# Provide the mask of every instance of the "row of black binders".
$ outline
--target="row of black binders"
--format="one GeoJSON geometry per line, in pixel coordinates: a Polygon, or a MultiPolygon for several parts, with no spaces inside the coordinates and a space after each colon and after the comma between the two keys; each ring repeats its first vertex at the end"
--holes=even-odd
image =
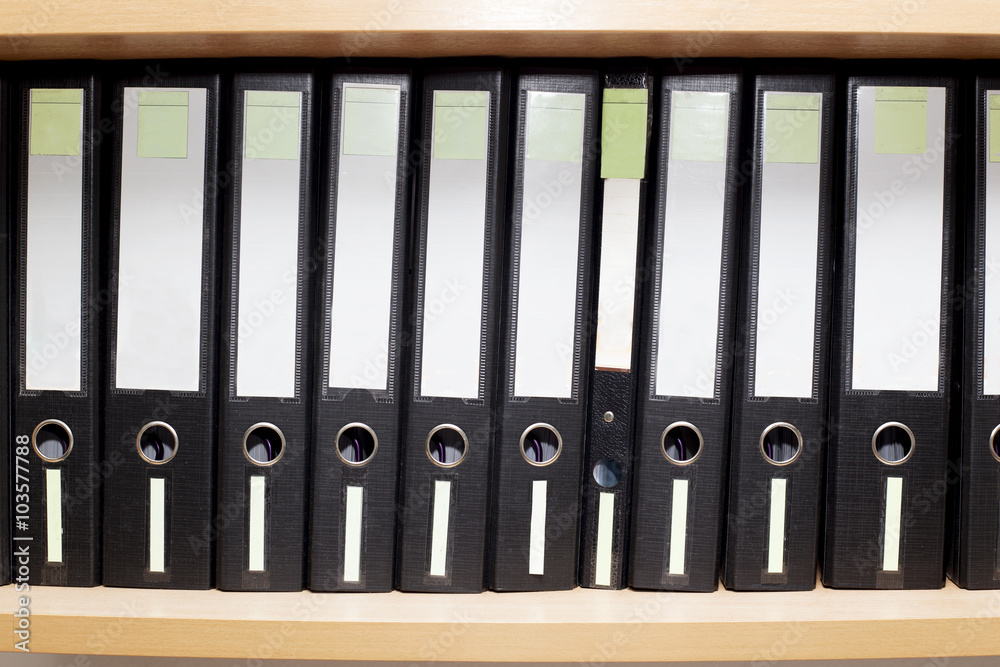
{"type": "Polygon", "coordinates": [[[11,297],[0,312],[11,356],[0,356],[10,410],[0,412],[11,446],[0,519],[13,533],[0,541],[15,581],[52,585],[258,590],[474,592],[606,588],[712,591],[719,581],[738,591],[813,589],[818,561],[827,587],[937,588],[947,573],[964,588],[1000,588],[1000,130],[1000,80],[942,75],[847,76],[757,63],[660,69],[659,65],[614,63],[602,71],[483,61],[407,63],[345,69],[299,63],[163,63],[21,65],[0,74],[0,209],[9,219],[0,272],[11,297]]]}

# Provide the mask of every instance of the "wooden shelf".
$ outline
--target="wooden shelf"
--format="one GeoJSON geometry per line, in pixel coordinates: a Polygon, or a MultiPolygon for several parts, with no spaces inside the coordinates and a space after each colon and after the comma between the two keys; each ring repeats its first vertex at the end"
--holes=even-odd
{"type": "MultiPolygon", "coordinates": [[[[942,591],[841,591],[825,589],[799,593],[738,593],[722,590],[711,594],[576,590],[566,592],[474,595],[259,593],[190,592],[100,588],[88,589],[33,588],[30,592],[31,652],[196,657],[433,661],[565,661],[590,663],[646,661],[896,658],[931,656],[1000,655],[1000,591],[963,591],[950,584],[942,591]]],[[[0,589],[0,634],[10,638],[18,594],[9,586],[0,589]]]]}
{"type": "Polygon", "coordinates": [[[617,0],[611,3],[576,0],[467,0],[463,3],[446,0],[73,0],[0,0],[0,59],[83,58],[119,59],[140,58],[268,56],[355,57],[368,56],[411,57],[489,55],[517,56],[782,57],[941,57],[974,58],[1000,56],[1000,13],[982,0],[929,1],[925,0],[705,0],[678,2],[651,0],[617,0]]]}

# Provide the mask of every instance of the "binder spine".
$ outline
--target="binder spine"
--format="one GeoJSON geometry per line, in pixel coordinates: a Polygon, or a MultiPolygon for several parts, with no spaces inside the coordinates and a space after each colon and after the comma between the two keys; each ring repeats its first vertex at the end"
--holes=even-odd
{"type": "MultiPolygon", "coordinates": [[[[10,279],[10,225],[13,218],[10,214],[9,183],[11,166],[10,153],[11,135],[10,120],[13,116],[10,104],[9,84],[4,71],[0,70],[0,157],[0,212],[6,221],[0,240],[0,290],[9,295],[10,279]]],[[[11,483],[13,479],[15,491],[25,479],[16,479],[16,467],[11,465],[15,455],[13,446],[7,446],[0,454],[0,499],[0,546],[0,585],[10,584],[12,571],[11,546],[12,507],[18,504],[15,496],[11,494],[11,483]]],[[[8,443],[14,442],[11,437],[11,404],[10,359],[9,355],[0,355],[0,403],[7,408],[0,413],[0,436],[8,443]]],[[[6,350],[10,350],[10,297],[0,300],[0,342],[6,350]]]]}
{"type": "Polygon", "coordinates": [[[15,168],[18,175],[14,206],[15,274],[19,289],[13,294],[18,324],[12,360],[17,366],[13,385],[15,480],[20,486],[25,476],[32,501],[28,513],[15,512],[14,541],[30,540],[29,584],[93,586],[100,582],[101,445],[98,430],[100,404],[97,367],[100,312],[98,304],[98,142],[94,123],[100,99],[99,82],[93,75],[70,73],[63,77],[34,76],[34,70],[21,80],[15,105],[20,123],[15,168]],[[69,277],[57,288],[71,294],[75,286],[79,289],[79,302],[71,296],[48,314],[33,310],[30,324],[27,318],[29,281],[35,294],[54,296],[55,286],[33,270],[43,265],[32,263],[48,252],[57,252],[66,262],[61,268],[67,272],[79,260],[80,278],[69,277]],[[63,189],[68,208],[54,211],[51,246],[30,244],[29,231],[45,238],[35,225],[35,208],[55,201],[45,195],[47,188],[63,189]],[[37,127],[51,127],[51,133],[30,135],[33,101],[38,103],[37,127]],[[40,350],[34,337],[28,350],[28,326],[32,335],[46,339],[40,350]]]}
{"type": "Polygon", "coordinates": [[[319,103],[311,74],[239,74],[233,80],[233,182],[223,238],[227,246],[222,343],[218,515],[226,520],[219,521],[217,581],[221,590],[302,590],[305,578],[309,486],[311,365],[309,347],[312,275],[317,262],[313,236],[312,188],[314,165],[313,114],[319,103]],[[268,304],[246,295],[247,312],[240,316],[242,282],[254,274],[240,271],[245,260],[265,270],[270,259],[295,263],[284,274],[279,294],[269,300],[282,327],[281,334],[264,347],[254,337],[268,319],[268,304]],[[298,181],[297,194],[283,200],[283,206],[298,206],[294,218],[285,210],[268,218],[287,227],[272,242],[256,244],[256,250],[267,249],[268,257],[252,254],[240,245],[245,231],[258,240],[274,229],[256,224],[248,231],[248,216],[261,214],[255,199],[244,207],[243,195],[260,196],[271,174],[284,183],[298,181]],[[247,182],[250,160],[254,160],[254,188],[247,182]],[[289,240],[294,232],[298,238],[293,247],[289,240]],[[279,363],[281,371],[270,374],[279,363]],[[287,306],[294,303],[294,316],[287,306]]]}
{"type": "Polygon", "coordinates": [[[499,389],[503,410],[495,460],[497,485],[494,504],[495,546],[491,586],[497,590],[558,590],[573,588],[578,581],[581,478],[590,369],[594,363],[588,312],[592,290],[591,264],[599,83],[595,72],[546,73],[524,70],[518,75],[511,192],[512,224],[507,270],[500,383],[499,389]],[[539,340],[539,294],[548,294],[548,302],[560,305],[548,323],[560,332],[539,340]],[[544,132],[555,122],[565,123],[567,143],[546,143],[544,132]],[[546,222],[558,239],[545,249],[541,230],[546,222]],[[574,135],[576,122],[582,123],[579,135],[574,135]],[[532,129],[532,118],[542,129],[532,129]],[[548,261],[545,273],[538,267],[548,261]],[[548,114],[563,118],[549,121],[548,114]],[[575,245],[575,254],[564,249],[575,245]]]}
{"type": "Polygon", "coordinates": [[[737,330],[745,343],[737,346],[736,354],[730,463],[727,537],[722,571],[725,586],[741,590],[811,590],[815,585],[825,440],[832,287],[833,174],[834,80],[830,75],[757,75],[752,98],[752,170],[750,175],[737,330]],[[797,268],[780,266],[785,261],[797,268]]]}
{"type": "Polygon", "coordinates": [[[397,560],[398,587],[405,591],[444,592],[479,592],[483,590],[490,473],[497,405],[495,392],[498,343],[501,241],[505,209],[506,137],[509,82],[506,70],[459,69],[451,71],[430,71],[423,74],[416,152],[419,156],[419,170],[416,177],[412,315],[413,336],[409,351],[409,366],[399,498],[400,515],[397,560]],[[468,257],[482,252],[481,290],[471,274],[457,279],[440,268],[463,257],[450,257],[440,240],[455,235],[447,226],[447,189],[466,176],[470,180],[459,189],[482,197],[482,209],[467,202],[464,225],[482,224],[482,238],[463,237],[468,257]],[[463,310],[462,323],[471,329],[462,340],[474,340],[478,331],[479,345],[463,350],[461,368],[456,367],[454,350],[440,326],[445,310],[461,298],[472,299],[473,310],[463,310]],[[435,134],[438,101],[443,110],[441,134],[435,134]],[[427,294],[428,276],[434,277],[438,291],[427,294]],[[430,237],[432,222],[439,237],[430,237]],[[428,259],[432,246],[440,253],[428,259]]]}
{"type": "MultiPolygon", "coordinates": [[[[639,372],[637,428],[633,482],[632,526],[629,579],[632,588],[712,591],[717,587],[719,550],[722,536],[725,472],[729,446],[730,408],[739,229],[738,156],[741,79],[737,73],[706,73],[664,77],[660,85],[662,114],[659,120],[655,215],[646,261],[653,268],[653,283],[647,291],[639,372]],[[682,175],[685,169],[672,161],[672,155],[695,164],[688,169],[710,169],[713,180],[721,179],[721,195],[717,201],[719,264],[706,279],[718,279],[718,293],[704,295],[707,304],[718,298],[718,310],[710,309],[713,320],[701,315],[715,333],[716,343],[707,353],[707,367],[699,372],[688,369],[689,381],[678,383],[680,375],[673,372],[657,375],[659,346],[666,344],[661,335],[660,319],[691,316],[684,312],[662,312],[661,300],[669,286],[663,273],[673,267],[662,260],[670,197],[680,196],[682,187],[672,193],[667,187],[672,168],[682,175]],[[699,147],[673,142],[671,131],[672,117],[677,117],[679,126],[693,118],[708,119],[701,111],[708,109],[713,124],[724,123],[725,131],[715,132],[711,150],[704,154],[699,147]],[[699,93],[725,94],[725,113],[718,113],[723,101],[717,96],[702,98],[699,93]]],[[[679,132],[677,141],[682,143],[685,133],[679,132]]],[[[688,276],[685,289],[695,280],[688,276]]]]}
{"type": "Polygon", "coordinates": [[[309,589],[329,591],[391,591],[395,558],[396,507],[404,379],[403,359],[409,208],[409,155],[412,77],[409,72],[360,71],[333,75],[326,130],[323,184],[328,194],[321,203],[326,262],[321,288],[315,373],[314,438],[311,511],[309,589]],[[353,305],[361,314],[384,317],[387,330],[379,330],[380,350],[348,348],[357,342],[342,332],[345,325],[372,328],[370,318],[362,326],[345,311],[353,305]],[[366,120],[379,133],[373,137],[379,144],[355,146],[364,119],[345,113],[349,103],[353,114],[395,102],[395,115],[366,120]],[[359,261],[368,265],[360,277],[385,286],[369,302],[357,303],[369,296],[346,271],[359,261]],[[376,240],[361,233],[367,247],[357,248],[358,221],[382,233],[376,240]],[[364,214],[351,208],[360,202],[352,188],[380,201],[372,201],[364,214]],[[349,298],[335,289],[361,291],[358,298],[349,298]],[[388,96],[386,101],[367,100],[368,95],[388,96]],[[342,233],[338,213],[345,209],[342,233]],[[347,239],[338,245],[338,232],[347,239]]]}

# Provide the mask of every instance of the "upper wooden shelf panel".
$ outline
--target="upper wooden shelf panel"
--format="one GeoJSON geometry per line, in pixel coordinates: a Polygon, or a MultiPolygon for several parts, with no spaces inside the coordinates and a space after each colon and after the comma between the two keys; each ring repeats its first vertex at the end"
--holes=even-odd
{"type": "Polygon", "coordinates": [[[419,57],[484,55],[542,57],[562,56],[731,57],[915,57],[1000,58],[1000,13],[986,0],[705,0],[678,2],[659,0],[619,0],[604,2],[585,0],[465,0],[215,0],[0,0],[0,59],[95,58],[99,59],[262,56],[357,57],[419,57]]]}

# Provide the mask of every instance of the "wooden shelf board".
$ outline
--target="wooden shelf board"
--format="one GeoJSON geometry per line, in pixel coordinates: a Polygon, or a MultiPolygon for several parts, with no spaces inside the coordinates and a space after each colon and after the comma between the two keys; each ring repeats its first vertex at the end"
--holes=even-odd
{"type": "Polygon", "coordinates": [[[370,56],[409,57],[490,55],[510,56],[787,57],[941,57],[974,58],[1000,56],[1000,14],[979,0],[928,2],[924,0],[812,0],[707,0],[676,2],[653,0],[616,0],[613,5],[575,0],[467,0],[461,4],[447,0],[114,0],[0,0],[0,59],[87,58],[112,59],[139,58],[267,56],[355,57],[370,56]]]}
{"type": "MultiPolygon", "coordinates": [[[[1000,655],[1000,591],[963,591],[949,583],[945,589],[932,591],[840,591],[821,588],[801,593],[738,593],[722,590],[709,594],[576,590],[563,592],[465,595],[387,594],[244,593],[36,587],[30,591],[31,652],[196,657],[433,661],[567,661],[591,663],[645,661],[895,658],[930,656],[1000,655]]],[[[0,589],[0,631],[10,638],[18,594],[9,586],[0,589]]]]}

